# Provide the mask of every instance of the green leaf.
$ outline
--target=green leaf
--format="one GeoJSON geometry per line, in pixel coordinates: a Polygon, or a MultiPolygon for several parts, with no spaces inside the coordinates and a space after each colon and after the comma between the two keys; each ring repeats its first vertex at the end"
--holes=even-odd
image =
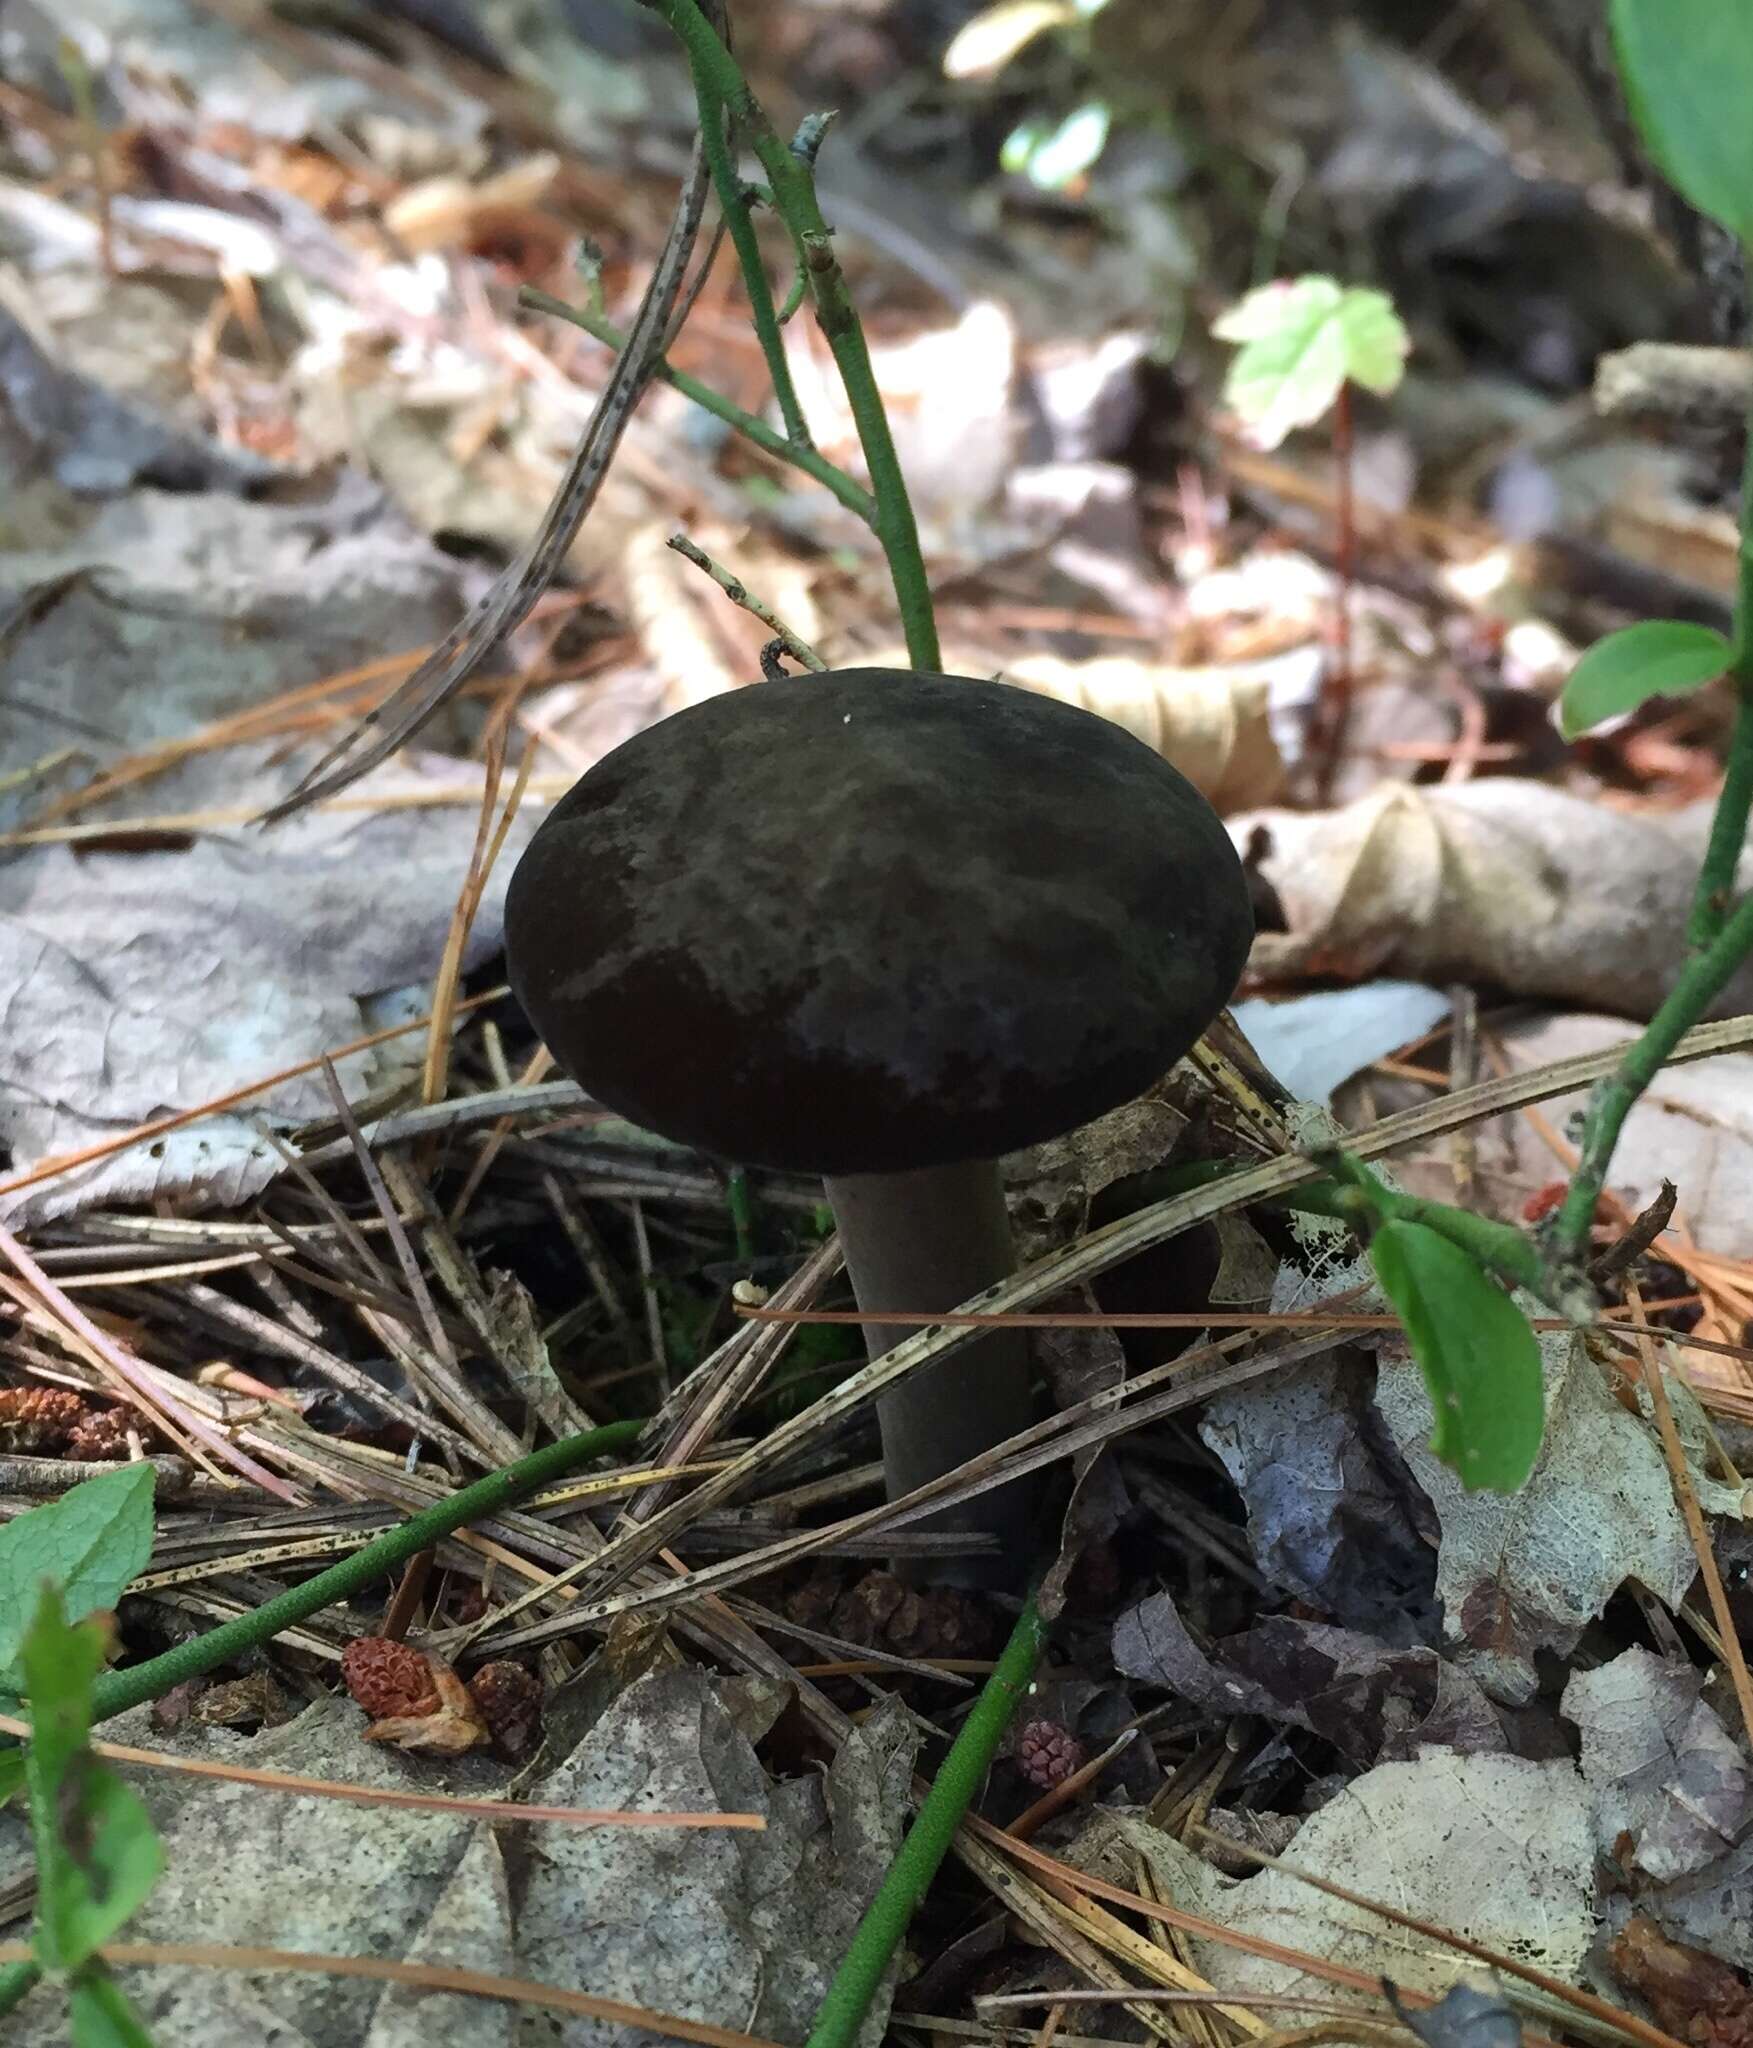
{"type": "Polygon", "coordinates": [[[74,2048],[155,2048],[151,2038],[118,1985],[106,1974],[94,1968],[82,1973],[70,1986],[71,2029],[74,2048]]]}
{"type": "Polygon", "coordinates": [[[1241,344],[1226,379],[1223,396],[1262,446],[1275,448],[1291,431],[1314,423],[1333,405],[1346,381],[1385,395],[1399,385],[1411,341],[1388,296],[1376,290],[1342,287],[1331,277],[1312,275],[1258,287],[1220,317],[1212,329],[1217,338],[1241,344]]]}
{"type": "Polygon", "coordinates": [[[25,1782],[25,1754],[22,1748],[15,1747],[0,1753],[0,1809],[9,1804],[25,1782]]]}
{"type": "Polygon", "coordinates": [[[92,1682],[104,1662],[105,1629],[94,1620],[69,1625],[58,1588],[52,1581],[43,1588],[21,1650],[33,1733],[24,1756],[38,1876],[37,1957],[48,1968],[77,1969],[118,1930],[146,1897],[162,1868],[162,1848],[143,1803],[88,1747],[92,1682]]]}
{"type": "Polygon", "coordinates": [[[1713,217],[1745,243],[1753,238],[1753,13],[1744,0],[1613,0],[1611,18],[1619,65],[1629,105],[1649,152],[1676,188],[1699,210],[1713,217]]]}
{"type": "Polygon", "coordinates": [[[23,1632],[36,1607],[39,1584],[47,1577],[58,1581],[66,1613],[72,1621],[114,1606],[128,1583],[143,1569],[151,1552],[154,1469],[141,1461],[82,1483],[56,1501],[26,1513],[0,1528],[0,1688],[22,1691],[17,1666],[23,1632]]]}
{"type": "Polygon", "coordinates": [[[1488,1488],[1511,1493],[1525,1483],[1539,1453],[1544,1423],[1543,1377],[1537,1339],[1519,1307],[1462,1248],[1423,1224],[1394,1220],[1377,1229],[1370,1243],[1370,1259],[1380,1284],[1404,1322],[1412,1350],[1430,1393],[1436,1417],[1431,1452],[1455,1470],[1468,1490],[1488,1488]]]}
{"type": "Polygon", "coordinates": [[[1608,635],[1585,653],[1572,670],[1561,696],[1561,728],[1567,740],[1608,719],[1634,710],[1653,697],[1680,697],[1722,676],[1734,658],[1730,643],[1720,632],[1706,626],[1663,619],[1642,623],[1608,635]]]}
{"type": "Polygon", "coordinates": [[[1003,167],[1013,174],[1025,175],[1039,190],[1062,191],[1095,164],[1107,143],[1112,113],[1105,102],[1087,102],[1056,123],[1036,117],[1020,123],[1006,140],[1000,155],[1003,167]]]}

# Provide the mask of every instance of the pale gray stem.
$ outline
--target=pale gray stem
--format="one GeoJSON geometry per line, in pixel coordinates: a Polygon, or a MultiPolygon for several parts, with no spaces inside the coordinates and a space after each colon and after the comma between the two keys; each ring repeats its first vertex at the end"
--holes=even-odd
{"type": "MultiPolygon", "coordinates": [[[[1011,1237],[998,1166],[988,1161],[893,1173],[831,1177],[825,1182],[859,1308],[930,1313],[951,1309],[1014,1271],[1011,1237]]],[[[1031,1424],[1030,1362],[1025,1332],[1005,1329],[978,1340],[939,1365],[927,1367],[878,1401],[888,1494],[892,1499],[978,1455],[1031,1424]]],[[[998,1556],[933,1560],[927,1573],[915,1563],[903,1575],[986,1586],[1019,1584],[1031,1560],[1030,1487],[1026,1480],[988,1493],[918,1524],[922,1529],[991,1532],[1001,1543],[998,1556]]],[[[873,1324],[864,1327],[868,1355],[877,1357],[914,1332],[909,1326],[873,1324]]]]}

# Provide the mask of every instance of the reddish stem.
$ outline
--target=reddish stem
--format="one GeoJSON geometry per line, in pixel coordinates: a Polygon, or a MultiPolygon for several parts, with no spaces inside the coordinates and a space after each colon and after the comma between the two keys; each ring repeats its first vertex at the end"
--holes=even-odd
{"type": "Polygon", "coordinates": [[[1323,675],[1312,735],[1316,759],[1317,799],[1324,804],[1330,796],[1350,718],[1353,695],[1352,610],[1356,543],[1353,482],[1354,421],[1350,383],[1341,383],[1332,415],[1336,510],[1335,561],[1337,584],[1333,621],[1331,659],[1323,675]]]}

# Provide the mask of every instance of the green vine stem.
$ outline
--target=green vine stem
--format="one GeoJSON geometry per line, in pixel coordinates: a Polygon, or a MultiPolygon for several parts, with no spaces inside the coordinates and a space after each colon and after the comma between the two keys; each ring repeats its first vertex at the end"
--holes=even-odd
{"type": "Polygon", "coordinates": [[[999,1742],[1027,1690],[1042,1650],[1045,1630],[1031,1594],[992,1673],[939,1770],[883,1882],[863,1918],[819,2011],[806,2048],[852,2048],[885,1972],[990,1767],[999,1742]]]}
{"type": "MultiPolygon", "coordinates": [[[[874,531],[878,514],[875,500],[869,491],[812,446],[798,444],[696,378],[663,362],[654,371],[658,379],[728,426],[764,452],[810,476],[874,531]]],[[[617,352],[625,347],[625,336],[593,307],[576,307],[536,287],[523,286],[519,294],[519,303],[571,323],[617,352]]]]}
{"type": "Polygon", "coordinates": [[[1630,1110],[1655,1079],[1682,1034],[1700,1019],[1753,950],[1753,895],[1734,905],[1737,872],[1753,803],[1753,416],[1750,412],[1741,491],[1734,649],[1729,671],[1738,702],[1728,757],[1688,924],[1689,957],[1668,996],[1639,1037],[1629,1047],[1614,1074],[1594,1091],[1587,1111],[1579,1157],[1553,1230],[1560,1254],[1574,1261],[1582,1256],[1614,1152],[1630,1110]]]}
{"type": "Polygon", "coordinates": [[[1726,922],[1753,801],[1753,418],[1750,414],[1742,478],[1735,623],[1735,649],[1730,672],[1737,696],[1737,711],[1722,788],[1717,801],[1687,931],[1690,951],[1700,954],[1717,938],[1726,922]]]}
{"type": "Polygon", "coordinates": [[[1680,1039],[1725,987],[1753,950],[1753,898],[1750,894],[1734,909],[1709,947],[1690,961],[1644,1032],[1631,1044],[1613,1075],[1596,1090],[1590,1104],[1579,1161],[1558,1218],[1557,1239],[1566,1252],[1581,1255],[1616,1144],[1629,1111],[1658,1074],[1680,1039]]]}
{"type": "Polygon", "coordinates": [[[406,1560],[463,1526],[528,1496],[593,1459],[631,1445],[645,1425],[641,1418],[606,1425],[558,1440],[434,1503],[322,1572],[256,1608],[138,1665],[99,1675],[93,1689],[92,1720],[96,1723],[160,1696],[183,1681],[200,1676],[340,1600],[346,1599],[406,1560]]]}
{"type": "Polygon", "coordinates": [[[742,272],[754,328],[771,377],[788,441],[807,449],[812,443],[781,336],[781,314],[776,310],[753,219],[748,189],[741,179],[727,126],[727,110],[720,85],[690,53],[690,63],[705,153],[722,214],[742,272]]]}
{"type": "Polygon", "coordinates": [[[917,668],[936,671],[941,662],[931,594],[913,511],[862,328],[833,247],[832,231],[821,212],[812,163],[782,142],[731,53],[696,0],[650,0],[685,46],[705,122],[727,109],[737,132],[745,136],[767,175],[772,202],[799,249],[819,325],[835,359],[860,438],[875,500],[872,526],[887,560],[911,663],[917,668]]]}

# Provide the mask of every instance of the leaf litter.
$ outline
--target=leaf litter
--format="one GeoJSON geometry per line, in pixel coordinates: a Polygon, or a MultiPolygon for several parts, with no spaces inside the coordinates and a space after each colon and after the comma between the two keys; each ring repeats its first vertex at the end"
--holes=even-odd
{"type": "MultiPolygon", "coordinates": [[[[869,659],[891,632],[862,536],[656,393],[574,555],[586,602],[554,606],[502,651],[501,723],[537,767],[458,950],[492,711],[478,701],[360,788],[350,804],[256,834],[247,823],[464,608],[528,534],[605,368],[594,342],[518,322],[506,288],[521,277],[578,296],[569,249],[580,232],[607,240],[606,290],[624,303],[649,256],[660,174],[686,146],[675,68],[636,39],[593,53],[559,8],[487,21],[514,55],[509,82],[392,25],[395,55],[283,23],[272,53],[222,11],[74,9],[110,118],[134,124],[102,244],[63,167],[52,37],[23,38],[21,124],[1,185],[0,370],[10,405],[4,665],[0,665],[0,1217],[178,1399],[317,1504],[266,1503],[165,1450],[150,1574],[120,1616],[134,1655],[264,1600],[300,1568],[443,1491],[522,1431],[644,1410],[668,1394],[688,1455],[705,1465],[806,1406],[845,1363],[830,1332],[769,1336],[726,1316],[734,1266],[716,1171],[545,1083],[526,1032],[493,994],[503,876],[549,794],[661,708],[752,674],[758,642],[705,585],[641,583],[635,566],[684,523],[836,660],[869,659]],[[367,1189],[321,1064],[325,1053],[395,1193],[367,1189]],[[469,992],[433,1102],[421,1018],[469,992]],[[695,1406],[751,1352],[736,1408],[695,1406]]],[[[1368,2002],[1382,1974],[1438,1994],[1475,1965],[1197,1832],[1267,1841],[1323,1876],[1573,1983],[1601,1983],[1600,1925],[1645,1958],[1618,1981],[1678,2029],[1640,1928],[1745,1969],[1747,1738],[1704,1635],[1697,1562],[1646,1405],[1581,1339],[1545,1339],[1552,1436],[1523,1494],[1465,1495],[1427,1452],[1431,1414],[1392,1334],[1209,1354],[1198,1334],[1045,1332],[1075,1474],[1054,1601],[1058,1644],[1039,1703],[1077,1742],[1121,1746],[1042,1829],[1054,1857],[1227,1928],[1177,1953],[1093,1898],[969,1847],[915,1941],[933,2006],[907,1999],[892,2024],[919,2039],[991,1987],[1152,1981],[1318,1991],[1368,2002]],[[970,1914],[983,1923],[984,1976],[948,1968],[970,1914]]],[[[946,637],[967,673],[997,673],[1116,717],[1185,769],[1225,809],[1256,881],[1263,933],[1249,993],[1285,1015],[1340,982],[1371,1016],[1291,1090],[1367,1130],[1384,1109],[1437,1101],[1483,1077],[1461,1069],[1455,983],[1477,991],[1509,1072],[1606,1052],[1678,963],[1713,739],[1708,692],[1674,726],[1642,714],[1560,767],[1545,723],[1567,640],[1613,611],[1613,574],[1581,589],[1442,494],[1513,413],[1521,466],[1498,469],[1494,505],[1539,505],[1542,534],[1671,558],[1677,532],[1711,580],[1709,533],[1653,494],[1674,474],[1608,432],[1589,469],[1552,448],[1556,400],[1450,379],[1436,424],[1416,359],[1405,393],[1366,425],[1382,503],[1361,513],[1357,696],[1339,808],[1289,808],[1329,632],[1331,486],[1317,445],[1270,459],[1175,428],[1182,483],[1169,504],[1136,461],[1139,429],[1162,431],[1139,282],[1169,275],[1156,173],[1112,185],[1123,150],[1091,175],[1126,254],[1076,268],[1081,332],[1060,319],[1077,198],[1059,220],[996,193],[1002,254],[952,226],[940,175],[936,248],[908,242],[909,176],[850,141],[832,175],[881,316],[876,358],[906,432],[939,570],[946,637]],[[964,304],[921,309],[922,280],[962,266],[964,304]]],[[[852,1519],[869,1497],[854,1402],[785,1437],[790,1459],[665,1531],[704,1593],[651,1550],[616,1613],[604,1551],[678,1494],[624,1509],[561,1498],[446,1542],[413,1605],[415,1638],[469,1668],[533,1594],[544,1631],[521,1655],[549,1695],[570,1700],[566,1742],[515,1778],[479,1751],[440,1763],[360,1740],[359,1711],[334,1696],[345,1644],[381,1616],[325,1614],[284,1636],[271,1657],[298,1717],[258,1735],[179,1736],[205,1753],[290,1763],[328,1778],[452,1785],[550,1802],[750,1808],[765,1835],[670,1837],[495,1829],[136,1774],[170,1850],[139,1928],[287,1949],[362,1950],[586,1987],[796,2040],[892,1852],[916,1746],[954,1723],[983,1619],[871,1571],[926,1536],[852,1519]],[[811,1578],[787,1548],[800,1526],[823,1554],[811,1578]]],[[[1613,1199],[1634,1212],[1664,1173],[1685,1206],[1656,1248],[1703,1298],[1671,1388],[1693,1483],[1728,1555],[1744,1503],[1741,1056],[1673,1068],[1634,1119],[1613,1199]]],[[[1458,219],[1525,220],[1529,180],[1422,56],[1306,38],[1293,8],[1269,34],[1329,86],[1352,131],[1317,137],[1320,189],[1393,242],[1386,193],[1410,191],[1464,245],[1430,165],[1472,183],[1458,219]]],[[[1176,1159],[1288,1153],[1305,1127],[1270,1076],[1241,1063],[1185,1070],[1101,1138],[1012,1165],[1019,1223],[1046,1263],[1015,1305],[1090,1305],[1064,1278],[1103,1201],[1176,1159]]],[[[635,2039],[449,1992],[191,1967],[130,1972],[161,2048],[208,2048],[242,2028],[322,2047],[467,2039],[635,2039]]],[[[1223,1215],[1137,1251],[1129,1283],[1167,1311],[1380,1314],[1366,1275],[1259,1211],[1245,1249],[1223,1215]]],[[[1438,1118],[1401,1174],[1451,1196],[1463,1169],[1510,1216],[1558,1172],[1569,1098],[1456,1132],[1438,1118]]],[[[40,1308],[11,1295],[4,1393],[44,1385],[110,1399],[87,1357],[40,1308]]],[[[781,1276],[799,1256],[815,1191],[755,1175],[758,1254],[781,1276]]],[[[720,278],[701,311],[714,376],[759,404],[759,365],[720,278]]],[[[13,1449],[0,1414],[0,1512],[53,1491],[53,1457],[13,1449]]],[[[21,1822],[0,1813],[0,1900],[28,1900],[21,1822]]],[[[801,322],[791,342],[825,442],[841,432],[801,322]]],[[[1013,1753],[982,1811],[1001,1825],[1036,1796],[1013,1753]]],[[[1599,279],[1573,279],[1580,314],[1617,338],[1599,279]]],[[[1200,2020],[1202,2042],[1242,2038],[1238,2007],[1200,2020]]],[[[1519,332],[1511,360],[1552,360],[1551,333],[1519,332]]]]}

